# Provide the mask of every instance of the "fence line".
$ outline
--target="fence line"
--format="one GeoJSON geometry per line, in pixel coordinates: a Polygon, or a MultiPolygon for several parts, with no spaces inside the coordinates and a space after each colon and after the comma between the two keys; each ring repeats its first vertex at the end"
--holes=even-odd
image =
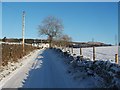
{"type": "MultiPolygon", "coordinates": [[[[114,55],[109,55],[108,53],[105,54],[105,53],[102,52],[99,52],[96,50],[96,47],[92,47],[92,48],[90,48],[90,53],[88,53],[89,56],[90,56],[91,58],[89,58],[95,61],[96,59],[99,60],[99,59],[97,59],[98,57],[95,57],[100,55],[101,56],[102,55],[104,58],[100,59],[100,60],[112,60],[112,62],[115,61],[116,64],[118,64],[119,63],[119,58],[120,56],[119,57],[117,53],[114,53],[114,55]],[[90,54],[90,55],[89,54],[90,54]]],[[[85,55],[83,53],[84,52],[84,49],[83,48],[79,48],[79,51],[78,51],[77,52],[74,50],[74,48],[71,47],[71,48],[69,48],[67,47],[68,49],[67,50],[69,50],[71,54],[75,54],[80,56],[80,58],[83,58],[84,56],[87,56],[87,55],[85,55]]],[[[89,51],[86,51],[89,52],[89,51]]],[[[78,49],[78,48],[77,48],[78,49]]],[[[87,49],[87,48],[86,48],[87,49]]],[[[109,48],[108,48],[109,49],[109,48]]],[[[109,52],[109,51],[108,51],[109,52]]],[[[87,53],[86,54],[87,54],[87,53]]]]}

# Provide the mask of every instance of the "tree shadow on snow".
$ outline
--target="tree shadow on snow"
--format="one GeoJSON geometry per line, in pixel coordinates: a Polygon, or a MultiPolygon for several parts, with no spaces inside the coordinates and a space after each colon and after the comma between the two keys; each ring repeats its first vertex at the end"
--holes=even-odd
{"type": "Polygon", "coordinates": [[[40,54],[39,54],[32,65],[32,67],[31,67],[29,72],[27,74],[26,72],[26,77],[22,82],[22,87],[19,88],[41,88],[39,86],[41,82],[41,80],[39,80],[39,76],[40,78],[43,71],[43,67],[47,64],[43,63],[45,62],[45,57],[47,56],[47,52],[51,51],[49,50],[51,49],[47,49],[45,50],[40,54]]]}

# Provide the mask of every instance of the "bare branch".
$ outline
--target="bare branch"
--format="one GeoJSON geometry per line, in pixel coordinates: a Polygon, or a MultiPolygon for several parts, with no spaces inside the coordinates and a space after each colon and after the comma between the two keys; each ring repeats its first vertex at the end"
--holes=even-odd
{"type": "Polygon", "coordinates": [[[40,24],[38,28],[39,30],[39,34],[42,35],[47,35],[49,38],[50,40],[51,38],[50,42],[51,40],[51,43],[53,38],[59,36],[61,33],[62,35],[62,32],[64,28],[61,20],[56,18],[57,17],[50,16],[48,17],[43,20],[41,26],[40,24]]]}

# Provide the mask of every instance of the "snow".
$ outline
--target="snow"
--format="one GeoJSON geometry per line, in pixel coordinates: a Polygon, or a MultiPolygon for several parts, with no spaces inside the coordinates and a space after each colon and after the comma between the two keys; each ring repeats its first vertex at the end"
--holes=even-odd
{"type": "Polygon", "coordinates": [[[92,78],[88,78],[84,79],[79,82],[73,79],[73,77],[68,74],[67,71],[67,67],[64,63],[63,65],[63,58],[58,57],[58,55],[53,51],[49,49],[45,50],[36,51],[35,53],[32,53],[30,57],[28,57],[24,60],[23,60],[24,62],[22,66],[13,72],[8,76],[3,79],[0,83],[0,87],[3,88],[85,88],[96,87],[92,78]],[[81,82],[83,83],[80,83],[81,82]]]}
{"type": "MultiPolygon", "coordinates": [[[[72,63],[66,64],[65,61],[69,59],[67,58],[65,58],[61,52],[61,54],[57,52],[56,53],[54,49],[40,49],[42,50],[37,50],[31,53],[27,56],[22,59],[19,63],[14,64],[10,64],[8,71],[9,71],[10,69],[11,73],[3,78],[0,82],[0,89],[3,88],[91,88],[102,87],[104,86],[104,82],[102,78],[96,74],[91,70],[85,70],[86,66],[89,67],[92,67],[89,65],[92,65],[92,62],[85,61],[79,63],[77,68],[74,68],[72,65],[74,61],[70,62],[72,63]],[[16,70],[12,71],[12,66],[16,66],[17,68],[16,70]],[[89,66],[87,66],[88,63],[89,66]],[[94,76],[91,75],[93,74],[94,76]],[[87,64],[85,63],[87,62],[87,64]]],[[[114,54],[118,52],[117,51],[116,47],[97,47],[96,50],[97,55],[97,59],[101,59],[106,60],[106,58],[110,59],[114,59],[114,54]],[[104,56],[99,56],[102,54],[104,56]],[[110,56],[108,57],[106,56],[110,56]]],[[[92,53],[92,48],[84,48],[83,51],[83,56],[86,57],[90,56],[91,59],[92,57],[88,54],[92,53]],[[89,52],[91,53],[88,53],[89,52]]],[[[79,49],[74,49],[74,53],[76,53],[76,56],[79,55],[79,49]]],[[[112,69],[117,71],[118,70],[114,65],[112,69]]],[[[106,64],[109,68],[110,63],[111,62],[107,62],[106,64]]],[[[102,63],[100,62],[95,62],[96,65],[102,63]]],[[[70,57],[72,61],[75,58],[71,56],[70,57]]],[[[88,69],[90,68],[86,68],[88,69]]],[[[112,73],[111,71],[110,73],[112,73]]]]}
{"type": "Polygon", "coordinates": [[[66,73],[66,68],[62,65],[64,64],[60,63],[60,58],[56,57],[55,53],[50,50],[45,50],[36,60],[35,62],[38,62],[31,68],[33,69],[29,72],[29,76],[23,81],[25,82],[23,86],[25,89],[26,87],[33,88],[73,88],[78,87],[78,84],[77,83],[73,83],[72,79],[70,79],[66,73]],[[42,64],[37,64],[40,63],[42,64]],[[38,67],[40,68],[37,68],[38,67]]]}
{"type": "MultiPolygon", "coordinates": [[[[22,59],[21,58],[21,62],[17,63],[15,63],[15,67],[18,67],[16,70],[12,71],[11,70],[12,73],[4,77],[0,82],[0,89],[3,88],[16,88],[22,85],[22,81],[26,76],[26,74],[30,68],[33,62],[34,58],[36,58],[36,54],[37,56],[39,52],[39,50],[35,51],[34,51],[30,53],[30,54],[26,56],[22,59]],[[19,67],[18,66],[19,64],[19,67]]],[[[13,67],[10,67],[9,66],[8,70],[10,73],[10,69],[11,68],[13,67]]],[[[4,71],[6,71],[5,69],[4,71]]]]}
{"type": "MultiPolygon", "coordinates": [[[[106,46],[102,47],[95,47],[96,60],[104,60],[105,61],[109,60],[109,61],[114,63],[115,61],[115,54],[119,54],[118,51],[118,47],[116,46],[106,46]]],[[[93,52],[93,48],[89,47],[91,48],[82,48],[82,53],[84,58],[90,58],[88,59],[93,60],[93,54],[92,56],[93,52]]],[[[80,55],[80,49],[78,48],[74,48],[73,51],[74,54],[76,54],[76,56],[80,55]]]]}
{"type": "Polygon", "coordinates": [[[48,50],[43,51],[43,53],[41,54],[36,58],[31,70],[30,70],[27,78],[23,80],[24,85],[22,87],[26,88],[30,87],[28,88],[94,88],[99,86],[100,87],[101,82],[98,80],[100,80],[99,78],[101,77],[94,77],[96,78],[90,77],[87,76],[85,72],[81,72],[77,73],[74,72],[74,75],[68,74],[69,67],[63,62],[64,60],[64,58],[60,58],[59,54],[50,49],[46,49],[48,50]],[[79,77],[76,77],[77,76],[79,77]]]}

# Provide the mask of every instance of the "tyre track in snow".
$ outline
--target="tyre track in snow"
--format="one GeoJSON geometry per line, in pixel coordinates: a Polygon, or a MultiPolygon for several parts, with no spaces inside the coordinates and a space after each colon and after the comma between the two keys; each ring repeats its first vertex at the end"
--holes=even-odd
{"type": "Polygon", "coordinates": [[[35,59],[38,61],[36,61],[37,63],[42,62],[42,64],[36,64],[36,66],[29,72],[29,76],[28,76],[26,80],[25,78],[25,82],[23,86],[25,88],[77,88],[78,86],[78,84],[73,81],[66,73],[66,69],[62,63],[58,61],[62,60],[56,55],[55,54],[52,50],[48,49],[46,50],[41,54],[40,54],[38,59],[35,59]],[[40,68],[35,68],[38,67],[40,68]]]}

